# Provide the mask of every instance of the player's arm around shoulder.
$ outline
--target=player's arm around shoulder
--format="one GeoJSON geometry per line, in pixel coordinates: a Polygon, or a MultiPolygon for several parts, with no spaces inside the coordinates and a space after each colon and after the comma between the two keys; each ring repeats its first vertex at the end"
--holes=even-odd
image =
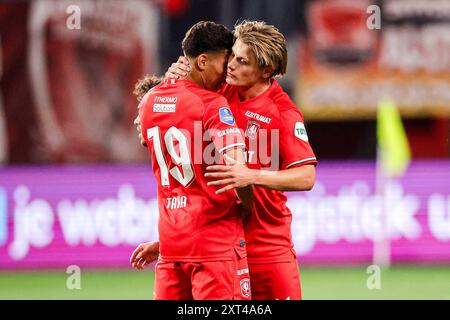
{"type": "Polygon", "coordinates": [[[270,189],[284,191],[311,191],[315,183],[316,175],[316,170],[315,165],[308,164],[293,168],[286,169],[278,171],[272,171],[260,170],[258,175],[256,176],[254,184],[270,189]]]}
{"type": "Polygon", "coordinates": [[[228,185],[220,191],[233,186],[235,187],[252,184],[270,189],[284,191],[307,191],[312,189],[315,183],[316,175],[316,168],[317,160],[308,141],[302,115],[298,110],[290,108],[284,111],[280,115],[279,123],[280,137],[283,137],[277,143],[280,157],[282,161],[280,171],[275,171],[251,169],[241,165],[225,166],[218,165],[208,167],[207,177],[217,179],[209,184],[212,185],[228,185]]]}
{"type": "Polygon", "coordinates": [[[308,191],[312,189],[315,183],[317,161],[309,141],[302,113],[292,104],[288,104],[288,108],[280,109],[279,118],[279,122],[280,138],[278,144],[279,153],[281,164],[279,171],[261,171],[255,180],[255,184],[271,189],[286,191],[308,191]]]}

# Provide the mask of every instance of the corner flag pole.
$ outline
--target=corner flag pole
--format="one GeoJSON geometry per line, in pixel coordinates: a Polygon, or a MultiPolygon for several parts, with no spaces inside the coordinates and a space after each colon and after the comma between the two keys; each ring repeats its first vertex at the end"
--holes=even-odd
{"type": "Polygon", "coordinates": [[[375,193],[382,201],[380,221],[380,233],[374,235],[373,250],[373,264],[382,267],[389,267],[391,262],[391,247],[389,232],[389,221],[388,210],[385,205],[385,193],[386,187],[389,182],[389,177],[385,174],[381,159],[383,150],[377,145],[375,187],[375,193]]]}
{"type": "Polygon", "coordinates": [[[389,267],[391,263],[390,221],[389,210],[385,204],[386,186],[395,178],[402,177],[409,164],[411,158],[409,145],[406,134],[404,130],[401,118],[394,101],[390,99],[383,99],[378,103],[377,118],[377,143],[376,176],[376,195],[382,199],[381,228],[380,233],[375,236],[373,250],[373,263],[380,266],[389,267]]]}

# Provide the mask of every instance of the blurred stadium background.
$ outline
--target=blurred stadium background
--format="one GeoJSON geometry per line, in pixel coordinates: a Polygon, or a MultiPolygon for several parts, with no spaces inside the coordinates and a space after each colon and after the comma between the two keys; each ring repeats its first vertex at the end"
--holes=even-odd
{"type": "Polygon", "coordinates": [[[181,53],[180,44],[186,30],[198,20],[213,20],[231,27],[240,19],[263,20],[275,25],[286,35],[289,47],[289,73],[279,81],[304,113],[310,141],[319,159],[316,187],[309,193],[289,193],[289,204],[294,216],[292,230],[299,261],[305,299],[450,299],[450,0],[276,0],[133,0],[129,1],[85,0],[0,1],[0,299],[152,299],[153,268],[141,272],[133,271],[127,260],[138,242],[157,239],[157,212],[155,187],[146,150],[139,146],[132,122],[136,114],[136,102],[131,93],[136,80],[147,73],[162,74],[181,53]],[[380,182],[377,161],[377,105],[385,97],[393,99],[403,119],[411,159],[405,159],[405,173],[380,182]],[[70,290],[68,266],[78,266],[81,271],[81,289],[70,290]],[[76,20],[78,12],[81,16],[79,28],[76,20]],[[379,273],[371,265],[381,266],[379,273]],[[372,287],[378,278],[380,286],[372,287]]]}

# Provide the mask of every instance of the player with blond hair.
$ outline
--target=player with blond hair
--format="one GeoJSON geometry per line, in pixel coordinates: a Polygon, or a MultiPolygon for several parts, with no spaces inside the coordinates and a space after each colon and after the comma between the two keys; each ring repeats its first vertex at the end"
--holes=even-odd
{"type": "MultiPolygon", "coordinates": [[[[284,35],[274,26],[258,21],[243,21],[234,27],[235,42],[228,62],[226,82],[219,91],[227,100],[235,117],[238,127],[245,132],[245,138],[247,149],[247,167],[237,163],[231,166],[209,166],[206,176],[217,180],[209,183],[208,186],[224,186],[219,193],[235,188],[253,185],[255,202],[253,211],[244,222],[249,268],[252,285],[252,299],[301,299],[301,287],[297,259],[292,240],[291,228],[292,214],[286,204],[287,198],[283,191],[304,191],[311,190],[315,182],[315,168],[317,160],[310,145],[302,114],[278,83],[275,77],[285,75],[287,65],[287,45],[284,35]]],[[[182,78],[192,70],[185,57],[180,57],[179,61],[171,66],[166,74],[166,78],[182,78]]]]}

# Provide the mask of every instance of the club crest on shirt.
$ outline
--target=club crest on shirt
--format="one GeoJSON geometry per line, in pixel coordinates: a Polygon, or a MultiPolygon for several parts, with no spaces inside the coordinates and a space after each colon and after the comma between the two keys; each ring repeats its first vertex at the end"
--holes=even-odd
{"type": "Polygon", "coordinates": [[[251,120],[250,119],[247,123],[247,125],[245,133],[245,137],[246,137],[253,140],[257,138],[257,135],[259,130],[261,126],[259,123],[251,120]]]}
{"type": "Polygon", "coordinates": [[[219,109],[219,115],[220,121],[224,123],[229,125],[233,125],[235,124],[235,120],[231,111],[228,107],[223,107],[219,109]]]}
{"type": "Polygon", "coordinates": [[[250,280],[249,278],[245,278],[241,280],[240,281],[241,295],[246,298],[250,297],[251,293],[250,284],[250,280]]]}
{"type": "Polygon", "coordinates": [[[306,142],[308,142],[309,139],[308,138],[306,130],[303,122],[296,122],[295,124],[294,133],[296,137],[306,142]]]}

